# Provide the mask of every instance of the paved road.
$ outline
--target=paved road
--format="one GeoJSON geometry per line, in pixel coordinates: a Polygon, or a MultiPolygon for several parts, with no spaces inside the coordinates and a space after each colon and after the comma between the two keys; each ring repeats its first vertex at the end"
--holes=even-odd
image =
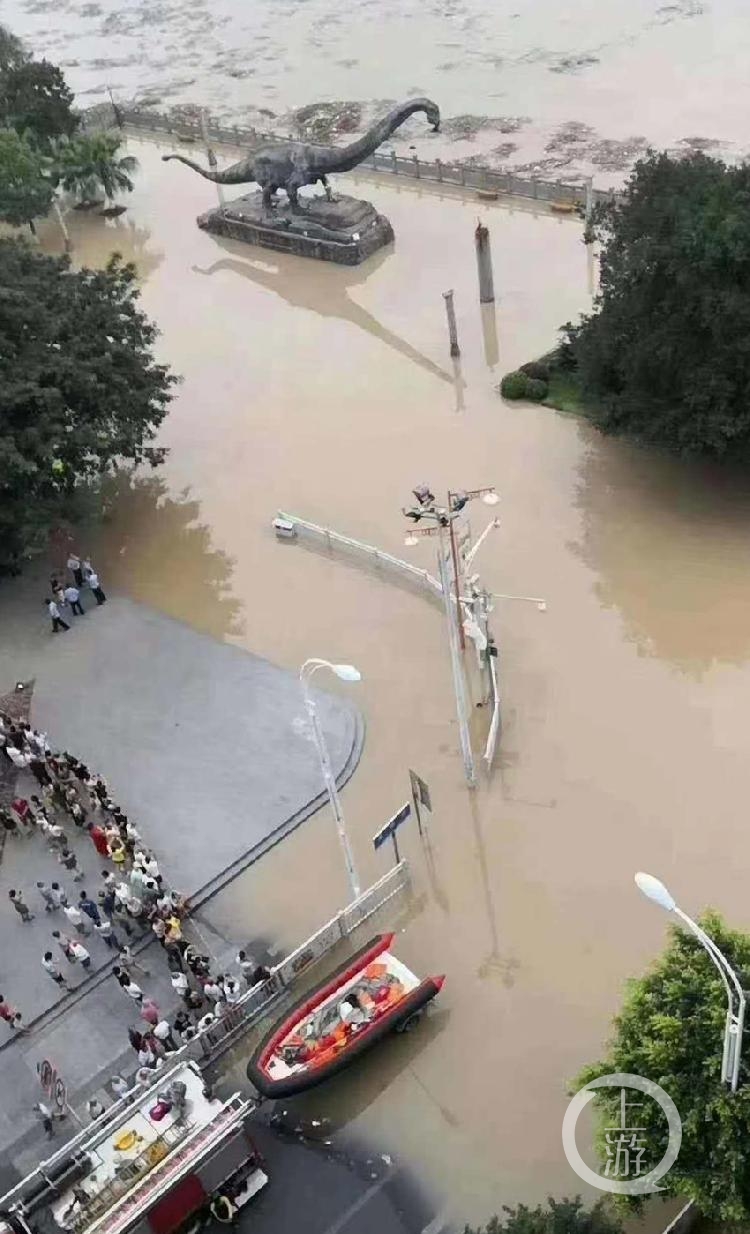
{"type": "MultiPolygon", "coordinates": [[[[368,1153],[367,1149],[336,1138],[331,1145],[281,1133],[260,1125],[254,1136],[266,1159],[271,1182],[242,1215],[238,1228],[248,1234],[287,1234],[295,1230],[304,1230],[306,1234],[449,1234],[449,1229],[404,1166],[379,1153],[368,1153]]],[[[222,1227],[212,1224],[210,1234],[217,1234],[222,1227]]]]}

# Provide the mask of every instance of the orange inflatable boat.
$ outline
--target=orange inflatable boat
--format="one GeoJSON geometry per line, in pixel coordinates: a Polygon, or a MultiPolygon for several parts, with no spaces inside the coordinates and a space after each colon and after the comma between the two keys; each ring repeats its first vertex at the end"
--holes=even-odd
{"type": "Polygon", "coordinates": [[[431,977],[421,981],[390,951],[395,934],[383,934],[373,939],[310,992],[272,1028],[257,1048],[247,1066],[247,1077],[261,1094],[270,1097],[290,1096],[320,1083],[341,1070],[390,1031],[408,1031],[417,1021],[424,1007],[442,988],[445,976],[431,977]]]}

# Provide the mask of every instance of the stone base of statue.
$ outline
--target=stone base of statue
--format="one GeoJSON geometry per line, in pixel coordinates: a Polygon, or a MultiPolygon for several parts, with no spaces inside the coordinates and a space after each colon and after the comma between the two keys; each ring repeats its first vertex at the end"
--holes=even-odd
{"type": "Polygon", "coordinates": [[[378,213],[370,202],[341,195],[329,202],[324,196],[301,197],[299,210],[293,211],[284,197],[269,210],[263,207],[261,193],[257,190],[199,216],[197,220],[199,227],[209,232],[266,248],[345,265],[358,265],[376,251],[393,240],[394,234],[389,220],[378,213]]]}

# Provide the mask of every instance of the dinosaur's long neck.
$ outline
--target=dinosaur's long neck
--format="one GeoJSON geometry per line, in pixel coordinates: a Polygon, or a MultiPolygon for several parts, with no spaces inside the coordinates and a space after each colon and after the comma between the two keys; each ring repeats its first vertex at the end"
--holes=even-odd
{"type": "Polygon", "coordinates": [[[346,171],[354,168],[377,149],[409,116],[422,110],[436,129],[439,125],[440,115],[438,107],[432,100],[425,98],[416,98],[395,107],[379,120],[358,140],[343,147],[327,149],[316,162],[324,172],[346,171]]]}
{"type": "Polygon", "coordinates": [[[247,158],[221,171],[209,170],[186,157],[179,154],[172,155],[163,156],[164,161],[175,160],[182,162],[205,178],[218,184],[226,185],[248,183],[255,180],[253,162],[247,158]]]}

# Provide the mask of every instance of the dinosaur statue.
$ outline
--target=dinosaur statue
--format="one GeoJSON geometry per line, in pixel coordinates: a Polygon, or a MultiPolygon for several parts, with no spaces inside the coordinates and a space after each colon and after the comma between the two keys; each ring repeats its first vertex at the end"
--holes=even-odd
{"type": "Polygon", "coordinates": [[[300,142],[284,142],[249,152],[246,157],[223,171],[209,170],[179,154],[163,155],[164,161],[177,160],[187,165],[205,178],[222,185],[242,184],[256,182],[261,186],[263,207],[272,208],[274,192],[284,188],[293,210],[299,209],[298,192],[302,186],[321,182],[330,200],[329,174],[351,170],[369,156],[414,112],[424,111],[435,132],[440,128],[440,113],[436,103],[426,98],[416,98],[395,107],[373,124],[361,138],[345,146],[318,146],[300,142]]]}

